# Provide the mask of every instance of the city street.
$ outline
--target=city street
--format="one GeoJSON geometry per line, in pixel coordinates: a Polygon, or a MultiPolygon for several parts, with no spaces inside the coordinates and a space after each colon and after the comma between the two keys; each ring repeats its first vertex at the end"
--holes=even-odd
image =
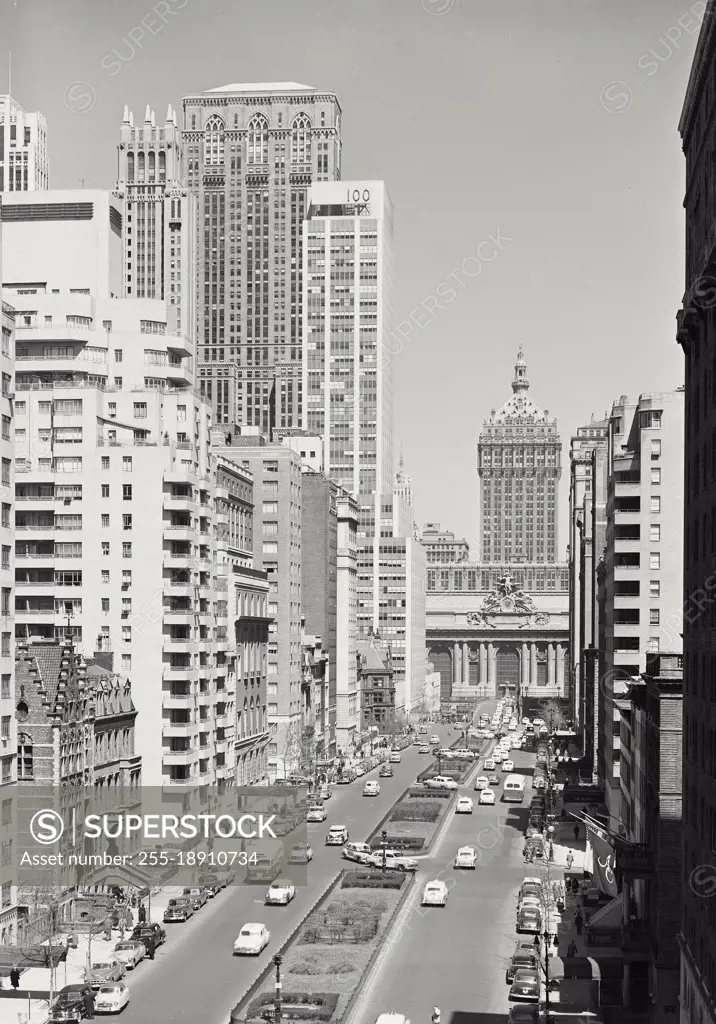
{"type": "MultiPolygon", "coordinates": [[[[263,906],[264,886],[237,886],[226,889],[187,923],[167,927],[168,940],[158,951],[154,964],[143,964],[127,978],[133,1000],[122,1016],[124,1024],[146,1024],[150,1021],[166,1024],[227,1024],[233,1006],[304,915],[316,897],[348,862],[342,859],[340,848],[324,846],[325,835],[331,824],[346,824],[353,840],[365,840],[398,796],[431,761],[431,755],[419,755],[416,747],[408,747],[402,754],[402,763],[393,765],[394,778],[380,779],[381,791],[377,798],[363,798],[363,778],[347,786],[334,786],[332,798],[326,804],[328,815],[325,823],[308,826],[308,837],[314,851],[314,859],[308,867],[308,885],[299,889],[293,902],[285,908],[263,906]],[[258,958],[232,957],[233,942],[245,922],[264,922],[271,932],[271,943],[258,958]]],[[[447,744],[456,737],[447,735],[447,728],[430,726],[431,732],[437,732],[447,744]]],[[[365,778],[378,778],[376,770],[365,778]]]]}
{"type": "MultiPolygon", "coordinates": [[[[505,970],[515,943],[516,892],[525,874],[530,872],[522,858],[525,810],[518,805],[498,803],[493,807],[476,805],[472,815],[454,815],[433,856],[422,863],[411,907],[401,918],[360,1004],[356,1006],[350,1024],[372,1024],[382,1012],[404,1013],[414,1024],[429,1021],[435,1004],[442,1010],[442,1024],[491,1024],[506,1021],[508,1006],[505,970]],[[446,908],[420,908],[420,898],[424,884],[438,877],[451,887],[446,908]],[[467,844],[479,851],[476,870],[454,870],[452,865],[458,848],[467,844]]],[[[515,770],[534,762],[533,756],[519,751],[514,756],[515,770]]],[[[463,786],[460,793],[477,798],[471,786],[463,786]]],[[[499,801],[501,787],[495,791],[499,801]]]]}

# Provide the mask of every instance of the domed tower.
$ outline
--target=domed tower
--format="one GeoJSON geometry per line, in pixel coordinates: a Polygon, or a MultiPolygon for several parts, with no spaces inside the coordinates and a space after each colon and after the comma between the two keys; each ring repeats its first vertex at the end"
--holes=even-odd
{"type": "Polygon", "coordinates": [[[484,423],[478,442],[478,471],[481,487],[481,559],[483,563],[539,563],[554,564],[557,560],[558,487],[561,474],[561,443],[555,419],[535,404],[528,393],[530,387],[524,353],[520,346],[515,365],[511,396],[499,410],[493,410],[484,423]]]}

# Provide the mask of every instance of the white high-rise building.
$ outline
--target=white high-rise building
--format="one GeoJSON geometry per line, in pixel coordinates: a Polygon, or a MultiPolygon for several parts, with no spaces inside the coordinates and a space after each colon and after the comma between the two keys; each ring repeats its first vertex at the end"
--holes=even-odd
{"type": "Polygon", "coordinates": [[[47,128],[44,116],[39,112],[27,113],[10,95],[0,95],[0,192],[33,192],[49,189],[49,162],[47,148],[47,128]]]}
{"type": "Polygon", "coordinates": [[[176,316],[176,332],[196,344],[196,199],[182,184],[183,166],[182,138],[175,112],[169,106],[164,125],[157,126],[154,113],[147,106],[143,123],[135,125],[133,114],[125,107],[118,150],[118,179],[114,195],[122,204],[124,223],[124,296],[135,298],[154,298],[164,300],[176,316]]]}
{"type": "Polygon", "coordinates": [[[252,568],[253,479],[249,473],[211,454],[210,408],[193,393],[189,341],[176,334],[168,304],[157,300],[111,298],[121,276],[121,215],[106,195],[64,194],[61,201],[52,193],[39,196],[35,217],[29,204],[19,205],[26,216],[4,235],[5,295],[16,307],[17,347],[22,371],[15,384],[16,530],[16,635],[21,639],[62,637],[70,630],[81,654],[95,656],[131,680],[137,715],[135,733],[144,785],[256,783],[266,779],[266,707],[267,581],[252,568]],[[71,247],[78,258],[67,267],[62,258],[71,247]],[[47,195],[53,196],[55,215],[47,215],[47,195]]]}
{"type": "Polygon", "coordinates": [[[390,493],[393,487],[392,389],[392,361],[384,344],[392,325],[393,255],[393,207],[383,181],[320,182],[309,188],[303,251],[303,362],[304,428],[310,433],[325,437],[325,474],[353,494],[390,493]]]}
{"type": "MultiPolygon", "coordinates": [[[[3,788],[16,782],[17,718],[13,633],[14,603],[14,474],[13,457],[14,405],[11,399],[14,388],[14,308],[3,300],[1,314],[0,382],[0,412],[2,416],[2,428],[0,436],[0,611],[2,618],[0,626],[0,802],[5,806],[2,796],[3,788]]],[[[14,858],[10,857],[8,863],[4,857],[0,863],[0,945],[11,944],[16,940],[18,911],[16,878],[14,868],[14,858]]],[[[2,279],[2,202],[0,198],[0,283],[2,279]]],[[[13,824],[3,818],[3,829],[13,824]]]]}

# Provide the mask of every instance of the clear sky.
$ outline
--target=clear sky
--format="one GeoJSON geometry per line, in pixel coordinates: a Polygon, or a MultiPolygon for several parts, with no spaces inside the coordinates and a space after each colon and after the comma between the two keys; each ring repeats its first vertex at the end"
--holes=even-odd
{"type": "Polygon", "coordinates": [[[169,102],[181,111],[182,96],[231,82],[296,81],[336,91],[343,107],[344,178],[385,178],[396,208],[396,321],[403,321],[424,300],[432,315],[414,315],[417,325],[394,358],[396,461],[401,442],[415,483],[417,521],[435,520],[475,541],[478,531],[476,440],[484,417],[507,398],[518,344],[525,346],[534,399],[558,418],[564,444],[560,546],[565,544],[569,438],[575,427],[604,412],[620,394],[679,387],[683,380],[682,358],[673,336],[683,289],[683,161],[677,127],[704,0],[254,0],[2,0],[2,46],[12,48],[12,93],[27,110],[42,109],[48,121],[52,187],[112,187],[116,176],[116,143],[125,102],[140,117],[148,102],[162,120],[169,102]],[[456,298],[438,309],[429,298],[457,267],[456,298]],[[489,262],[463,261],[499,230],[500,249],[489,243],[479,251],[489,262]]]}

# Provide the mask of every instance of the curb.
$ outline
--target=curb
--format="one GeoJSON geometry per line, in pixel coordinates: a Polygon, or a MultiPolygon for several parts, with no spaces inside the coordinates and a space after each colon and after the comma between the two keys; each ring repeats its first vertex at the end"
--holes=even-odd
{"type": "MultiPolygon", "coordinates": [[[[275,969],[272,959],[254,981],[237,1000],[229,1016],[229,1024],[235,1024],[247,1018],[241,1016],[242,1009],[248,1006],[249,1001],[260,992],[269,978],[273,975],[275,969]],[[239,1012],[235,1013],[238,1008],[239,1012]]],[[[343,867],[337,875],[326,887],[320,895],[312,904],[288,937],[274,954],[284,955],[296,938],[309,916],[323,904],[342,879],[345,870],[343,867]]]]}
{"type": "Polygon", "coordinates": [[[414,873],[409,880],[409,884],[405,889],[405,898],[400,901],[395,908],[387,925],[381,942],[372,955],[360,982],[350,999],[342,1016],[335,1024],[353,1024],[352,1017],[359,1007],[367,988],[382,966],[382,961],[387,954],[390,947],[390,936],[400,916],[409,905],[408,899],[416,885],[416,877],[414,873]]]}

